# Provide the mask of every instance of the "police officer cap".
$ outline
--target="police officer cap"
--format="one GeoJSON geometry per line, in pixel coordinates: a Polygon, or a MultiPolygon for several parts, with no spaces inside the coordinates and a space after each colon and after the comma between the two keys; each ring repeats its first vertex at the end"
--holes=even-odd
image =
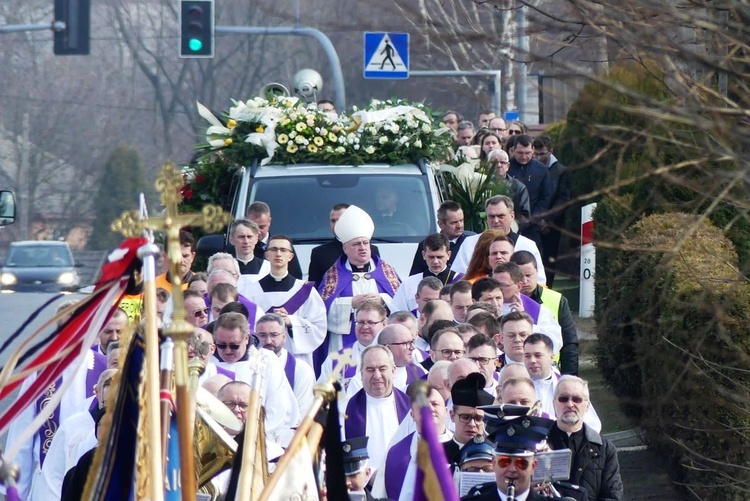
{"type": "Polygon", "coordinates": [[[451,395],[454,406],[458,405],[472,407],[477,407],[491,405],[494,401],[494,397],[484,390],[486,383],[484,376],[479,373],[472,373],[465,378],[454,383],[451,389],[451,395]]]}
{"type": "Polygon", "coordinates": [[[545,440],[555,420],[534,416],[520,416],[506,419],[497,425],[496,429],[487,438],[495,444],[495,453],[500,454],[518,456],[532,456],[536,453],[537,444],[545,440]]]}
{"type": "Polygon", "coordinates": [[[360,472],[364,468],[369,457],[367,450],[368,436],[364,436],[362,437],[355,437],[342,443],[344,467],[344,471],[345,475],[353,475],[360,472]]]}
{"type": "Polygon", "coordinates": [[[458,465],[460,466],[469,461],[484,459],[491,460],[494,458],[493,451],[493,444],[489,442],[482,436],[477,436],[462,447],[459,452],[458,465]]]}
{"type": "Polygon", "coordinates": [[[492,434],[507,419],[526,415],[530,412],[530,407],[511,404],[498,404],[494,405],[481,406],[480,409],[484,411],[485,428],[488,435],[492,434]]]}

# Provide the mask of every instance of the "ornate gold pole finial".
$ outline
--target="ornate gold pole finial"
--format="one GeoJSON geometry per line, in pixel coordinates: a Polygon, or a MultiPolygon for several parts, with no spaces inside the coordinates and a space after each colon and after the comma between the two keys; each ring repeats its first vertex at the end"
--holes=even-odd
{"type": "MultiPolygon", "coordinates": [[[[200,214],[179,214],[179,207],[182,197],[180,190],[185,181],[178,169],[172,163],[165,163],[154,185],[161,195],[161,201],[165,209],[163,216],[135,219],[133,211],[126,213],[113,224],[113,228],[124,233],[130,231],[138,235],[145,230],[164,232],[166,236],[169,271],[168,276],[172,285],[172,298],[174,306],[172,321],[164,330],[164,334],[174,340],[175,374],[177,418],[180,452],[180,460],[182,495],[183,500],[194,500],[196,496],[196,478],[194,464],[192,418],[191,413],[195,412],[191,392],[189,391],[187,338],[192,334],[193,326],[187,322],[182,289],[182,277],[180,266],[182,257],[179,239],[180,228],[188,226],[201,227],[210,232],[217,232],[232,220],[232,216],[218,207],[210,205],[205,206],[200,214]]],[[[157,382],[157,394],[153,409],[159,409],[158,396],[159,366],[158,361],[158,340],[154,332],[155,373],[149,372],[147,379],[157,382]]],[[[152,294],[155,302],[155,286],[152,294]]],[[[154,411],[154,415],[158,417],[159,413],[154,411]]]]}

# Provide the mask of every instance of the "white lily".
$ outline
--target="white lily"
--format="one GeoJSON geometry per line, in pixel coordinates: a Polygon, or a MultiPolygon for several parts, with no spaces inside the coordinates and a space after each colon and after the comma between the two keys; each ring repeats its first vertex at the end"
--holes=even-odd
{"type": "Polygon", "coordinates": [[[475,172],[475,163],[470,162],[466,162],[456,167],[445,164],[440,165],[439,169],[444,172],[447,172],[452,174],[463,190],[468,192],[474,194],[481,184],[485,181],[486,177],[485,175],[475,172]]]}
{"type": "Polygon", "coordinates": [[[196,101],[198,112],[201,117],[202,117],[212,125],[206,129],[206,139],[212,148],[221,148],[226,146],[225,139],[218,139],[214,136],[231,136],[234,132],[222,124],[220,120],[213,115],[210,110],[199,102],[196,101]]]}

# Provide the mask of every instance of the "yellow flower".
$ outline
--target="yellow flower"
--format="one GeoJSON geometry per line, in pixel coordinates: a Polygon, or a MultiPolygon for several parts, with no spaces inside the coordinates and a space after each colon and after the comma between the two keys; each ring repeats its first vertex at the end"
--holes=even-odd
{"type": "Polygon", "coordinates": [[[337,136],[333,133],[329,133],[328,138],[329,141],[334,143],[338,141],[338,140],[337,136]]]}
{"type": "Polygon", "coordinates": [[[224,140],[225,147],[226,146],[230,146],[232,144],[233,140],[230,138],[228,138],[224,140]]]}
{"type": "Polygon", "coordinates": [[[255,132],[259,133],[263,133],[265,130],[263,126],[258,126],[255,130],[255,132]]]}
{"type": "Polygon", "coordinates": [[[280,144],[285,144],[289,141],[289,137],[285,134],[279,134],[277,138],[277,142],[280,144]]]}
{"type": "Polygon", "coordinates": [[[291,120],[287,118],[288,119],[284,119],[281,123],[282,126],[284,126],[288,125],[291,121],[291,120]]]}
{"type": "Polygon", "coordinates": [[[289,153],[296,153],[298,150],[298,146],[293,143],[289,143],[286,148],[286,151],[289,153]]]}
{"type": "Polygon", "coordinates": [[[304,131],[306,127],[305,123],[300,122],[296,124],[295,129],[299,132],[300,132],[304,131]]]}
{"type": "Polygon", "coordinates": [[[307,147],[307,148],[310,153],[317,153],[318,151],[318,147],[313,144],[312,144],[307,147]]]}
{"type": "Polygon", "coordinates": [[[235,127],[236,127],[237,123],[236,120],[232,119],[229,119],[227,122],[227,128],[231,129],[235,127]]]}
{"type": "Polygon", "coordinates": [[[324,142],[323,138],[316,136],[313,140],[314,144],[317,146],[321,146],[325,143],[324,142]]]}

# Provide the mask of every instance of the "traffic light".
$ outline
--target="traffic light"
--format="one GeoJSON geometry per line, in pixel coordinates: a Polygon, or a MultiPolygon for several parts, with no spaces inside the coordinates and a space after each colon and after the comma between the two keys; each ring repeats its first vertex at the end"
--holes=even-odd
{"type": "Polygon", "coordinates": [[[54,31],[54,55],[88,55],[90,44],[90,0],[55,0],[54,7],[55,21],[61,21],[65,23],[65,28],[60,31],[54,31]]]}
{"type": "Polygon", "coordinates": [[[212,0],[181,0],[180,19],[180,58],[214,58],[214,4],[212,0]]]}

